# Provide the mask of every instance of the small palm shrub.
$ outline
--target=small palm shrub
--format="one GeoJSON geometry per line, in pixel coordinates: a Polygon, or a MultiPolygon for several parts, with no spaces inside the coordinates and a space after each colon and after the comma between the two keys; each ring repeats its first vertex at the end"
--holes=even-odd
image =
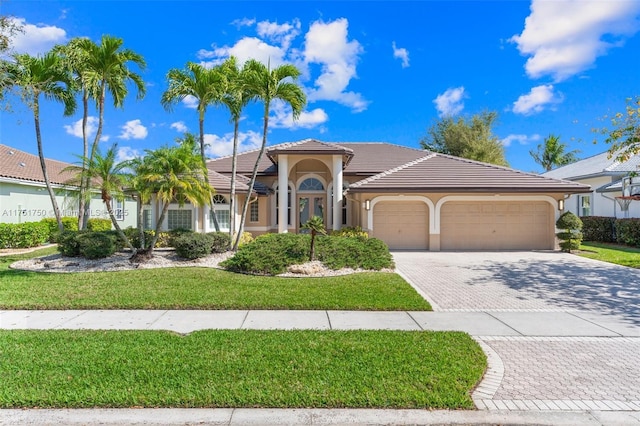
{"type": "Polygon", "coordinates": [[[571,212],[566,212],[560,216],[556,223],[556,228],[563,230],[556,234],[560,241],[560,246],[562,251],[570,253],[573,250],[578,250],[582,241],[583,235],[581,231],[583,225],[581,219],[571,212]]]}
{"type": "Polygon", "coordinates": [[[309,257],[309,261],[313,261],[315,257],[315,243],[317,234],[326,235],[325,225],[322,217],[318,216],[314,216],[307,221],[307,222],[303,224],[301,228],[310,231],[311,238],[310,243],[309,257]]]}

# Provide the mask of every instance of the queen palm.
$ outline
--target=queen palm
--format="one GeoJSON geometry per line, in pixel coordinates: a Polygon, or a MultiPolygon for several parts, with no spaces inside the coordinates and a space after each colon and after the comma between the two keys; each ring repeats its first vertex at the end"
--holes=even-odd
{"type": "Polygon", "coordinates": [[[581,151],[577,150],[566,152],[567,145],[561,142],[559,136],[549,135],[542,144],[537,145],[537,151],[531,150],[530,154],[533,158],[535,162],[541,165],[545,171],[549,171],[556,167],[565,165],[578,161],[577,154],[581,151]]]}
{"type": "MultiPolygon", "coordinates": [[[[238,234],[233,245],[233,250],[237,249],[243,230],[250,199],[250,195],[253,191],[259,165],[267,144],[267,136],[271,101],[280,99],[291,107],[294,121],[298,118],[306,104],[306,97],[301,87],[295,82],[301,73],[293,64],[283,64],[273,69],[254,59],[248,61],[246,65],[247,71],[245,78],[246,86],[251,95],[264,103],[263,127],[263,136],[260,150],[253,169],[247,196],[244,201],[238,234]]],[[[279,188],[286,191],[286,188],[279,188]]]]}
{"type": "Polygon", "coordinates": [[[179,141],[180,145],[169,147],[165,146],[154,150],[146,150],[146,156],[136,171],[140,179],[145,182],[161,204],[162,208],[156,224],[154,237],[150,245],[150,255],[152,253],[168,210],[171,203],[177,203],[182,207],[187,202],[195,206],[206,205],[213,195],[213,190],[206,181],[207,169],[203,164],[193,135],[187,134],[183,139],[179,141]]]}
{"type": "MultiPolygon", "coordinates": [[[[169,87],[163,94],[161,98],[161,103],[166,109],[170,111],[175,103],[183,100],[188,97],[193,98],[197,101],[197,107],[199,122],[199,138],[201,161],[206,169],[206,158],[204,138],[204,120],[206,111],[208,106],[214,104],[220,104],[226,89],[226,82],[224,76],[219,67],[208,69],[201,65],[192,62],[188,62],[184,70],[178,69],[171,69],[166,76],[169,83],[169,87]]],[[[220,231],[215,213],[212,216],[216,231],[220,231]]],[[[205,178],[208,184],[208,175],[205,174],[205,178]]],[[[210,201],[211,208],[214,208],[213,202],[210,201]]]]}
{"type": "Polygon", "coordinates": [[[238,66],[236,58],[232,56],[222,64],[221,69],[227,80],[227,89],[222,98],[222,102],[230,112],[234,127],[232,163],[230,186],[230,195],[229,208],[231,213],[229,234],[232,242],[235,228],[235,218],[234,209],[236,189],[236,176],[238,145],[239,125],[243,109],[255,98],[246,83],[246,78],[248,71],[247,63],[240,69],[238,66]]]}
{"type": "Polygon", "coordinates": [[[71,78],[66,69],[62,66],[60,57],[53,52],[49,52],[43,56],[35,57],[25,54],[13,55],[14,61],[7,66],[6,75],[10,85],[18,88],[24,101],[33,112],[37,146],[41,168],[60,232],[64,229],[58,204],[49,178],[44,155],[40,125],[40,98],[41,94],[46,99],[50,99],[64,104],[64,116],[71,115],[75,110],[76,104],[71,89],[71,78]]]}

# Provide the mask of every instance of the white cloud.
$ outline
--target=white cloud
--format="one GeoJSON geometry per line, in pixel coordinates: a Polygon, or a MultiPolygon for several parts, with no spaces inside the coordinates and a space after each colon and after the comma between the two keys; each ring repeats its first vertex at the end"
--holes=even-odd
{"type": "Polygon", "coordinates": [[[103,135],[102,137],[101,135],[100,141],[103,142],[108,142],[110,139],[110,135],[103,135]]]}
{"type": "Polygon", "coordinates": [[[530,94],[522,95],[514,102],[512,111],[517,114],[529,115],[541,112],[548,107],[553,109],[554,105],[563,102],[563,95],[554,92],[554,86],[549,84],[550,85],[542,85],[531,88],[530,94]]]}
{"type": "Polygon", "coordinates": [[[67,39],[67,35],[65,30],[55,26],[40,24],[28,24],[24,18],[11,18],[18,27],[22,27],[23,32],[17,32],[12,41],[12,46],[15,51],[19,53],[27,53],[31,55],[36,55],[44,53],[52,48],[54,45],[64,43],[67,39]]]}
{"type": "Polygon", "coordinates": [[[147,137],[148,133],[147,128],[141,124],[141,120],[137,119],[126,122],[124,126],[121,127],[122,131],[118,138],[127,140],[132,139],[143,139],[147,137]]]}
{"type": "Polygon", "coordinates": [[[363,48],[357,40],[348,41],[348,21],[344,17],[328,23],[317,21],[312,24],[305,37],[304,56],[306,63],[322,64],[322,73],[315,81],[315,88],[309,91],[309,101],[326,100],[335,101],[349,107],[355,112],[360,112],[366,109],[369,103],[358,93],[345,91],[352,78],[356,77],[356,65],[363,48]]]}
{"type": "Polygon", "coordinates": [[[401,59],[402,63],[402,68],[406,68],[409,67],[409,53],[406,48],[397,48],[395,41],[392,44],[393,54],[394,58],[396,58],[401,59]]]}
{"type": "Polygon", "coordinates": [[[515,142],[521,145],[526,145],[532,142],[538,141],[542,138],[539,134],[535,134],[530,136],[522,134],[511,134],[501,140],[502,146],[508,147],[515,142]]]}
{"type": "Polygon", "coordinates": [[[241,19],[237,19],[231,22],[231,24],[235,26],[239,29],[242,27],[248,27],[252,26],[256,23],[256,19],[250,19],[245,17],[241,19]]]}
{"type": "Polygon", "coordinates": [[[602,56],[613,47],[620,46],[626,37],[633,35],[639,28],[640,1],[634,0],[598,1],[572,0],[558,1],[532,0],[531,13],[525,20],[525,27],[521,34],[512,36],[510,41],[516,43],[519,51],[529,57],[525,66],[527,74],[532,78],[538,78],[549,74],[557,81],[561,81],[592,67],[598,56],[602,56]]]}
{"type": "Polygon", "coordinates": [[[294,19],[292,23],[288,23],[280,24],[268,21],[262,21],[257,24],[257,32],[260,37],[266,38],[280,44],[282,49],[287,50],[290,45],[292,40],[299,35],[301,26],[299,19],[294,19]]]}
{"type": "Polygon", "coordinates": [[[116,162],[118,163],[136,158],[142,157],[139,151],[130,147],[119,147],[116,156],[116,162]]]}
{"type": "Polygon", "coordinates": [[[308,129],[316,127],[328,121],[328,115],[323,109],[317,108],[311,111],[303,111],[300,115],[298,119],[294,121],[291,109],[282,102],[274,101],[271,109],[272,115],[269,120],[271,127],[276,128],[285,128],[292,129],[303,128],[308,129]]]}
{"type": "Polygon", "coordinates": [[[464,104],[463,99],[467,97],[464,87],[460,86],[461,87],[447,89],[445,92],[439,95],[433,100],[440,117],[451,116],[459,114],[464,108],[464,104]]]}
{"type": "MultiPolygon", "coordinates": [[[[79,119],[72,124],[63,126],[66,131],[66,133],[74,136],[79,138],[83,138],[82,129],[82,119],[79,119]]],[[[98,118],[90,115],[87,119],[87,136],[90,138],[96,134],[98,123],[98,118]]]]}
{"type": "MultiPolygon", "coordinates": [[[[205,134],[204,138],[206,146],[205,151],[208,157],[212,157],[214,158],[224,156],[231,155],[233,151],[233,131],[220,136],[212,134],[205,134]]],[[[239,132],[238,137],[238,151],[242,152],[260,147],[262,142],[262,134],[258,132],[249,131],[247,132],[239,132]]]]}
{"type": "Polygon", "coordinates": [[[182,101],[185,107],[192,109],[197,109],[199,103],[197,98],[191,95],[187,95],[182,101]]]}
{"type": "Polygon", "coordinates": [[[227,58],[231,56],[235,56],[240,64],[245,62],[250,59],[254,59],[266,64],[270,62],[272,67],[277,67],[285,62],[284,58],[286,53],[286,49],[276,46],[271,45],[256,37],[244,37],[238,41],[235,45],[218,47],[214,45],[212,50],[200,50],[197,54],[203,66],[210,67],[221,64],[227,58]]]}
{"type": "Polygon", "coordinates": [[[184,133],[188,131],[188,129],[186,125],[185,125],[183,121],[178,121],[180,122],[175,122],[170,125],[170,128],[182,133],[184,133]]]}

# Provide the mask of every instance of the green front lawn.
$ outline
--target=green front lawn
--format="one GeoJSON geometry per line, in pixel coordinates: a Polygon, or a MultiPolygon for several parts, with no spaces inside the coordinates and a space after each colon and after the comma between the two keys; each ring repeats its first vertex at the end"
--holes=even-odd
{"type": "Polygon", "coordinates": [[[395,273],[362,273],[337,277],[315,278],[286,278],[243,275],[210,268],[166,268],[128,271],[62,274],[56,273],[40,273],[11,270],[7,266],[17,260],[55,253],[55,249],[45,249],[32,253],[0,258],[0,309],[309,309],[364,310],[431,310],[429,304],[407,283],[395,273]]]}
{"type": "Polygon", "coordinates": [[[603,261],[633,268],[640,268],[640,249],[621,245],[613,244],[590,242],[583,242],[580,248],[579,255],[584,257],[603,261]]]}
{"type": "Polygon", "coordinates": [[[469,394],[481,378],[486,366],[486,359],[480,347],[466,334],[459,332],[339,331],[201,331],[185,336],[159,331],[57,331],[0,331],[0,407],[271,407],[376,407],[454,409],[474,407],[469,394]]]}

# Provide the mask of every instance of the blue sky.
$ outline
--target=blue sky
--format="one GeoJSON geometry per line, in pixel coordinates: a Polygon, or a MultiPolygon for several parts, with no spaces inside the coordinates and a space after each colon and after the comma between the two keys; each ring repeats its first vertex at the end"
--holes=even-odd
{"type": "MultiPolygon", "coordinates": [[[[145,98],[139,101],[132,90],[122,109],[106,108],[103,147],[117,142],[123,159],[172,142],[185,131],[197,132],[197,113],[189,102],[176,105],[170,113],[160,105],[160,98],[167,85],[165,75],[170,68],[183,68],[188,61],[214,65],[232,54],[243,60],[251,57],[276,64],[295,63],[302,71],[301,83],[310,101],[298,122],[293,123],[286,107],[273,105],[269,145],[309,138],[332,142],[382,141],[417,148],[428,127],[445,114],[468,116],[487,110],[498,111],[499,121],[493,130],[503,143],[510,166],[526,171],[541,171],[528,153],[552,133],[585,157],[607,150],[607,144],[591,129],[606,126],[605,115],[624,110],[625,99],[640,93],[640,2],[635,0],[479,1],[351,1],[248,2],[202,1],[2,1],[2,15],[12,15],[26,30],[14,40],[15,51],[37,54],[74,37],[88,37],[98,42],[103,33],[123,38],[124,46],[144,55],[148,67],[140,72],[148,87],[145,98]]],[[[46,157],[73,162],[82,149],[79,127],[81,112],[64,118],[60,104],[42,102],[43,143],[46,157]]],[[[0,142],[36,154],[32,113],[15,98],[9,98],[14,111],[0,115],[0,142]]],[[[211,107],[204,122],[210,157],[230,154],[232,129],[226,109],[211,107]]],[[[256,104],[246,109],[240,126],[243,150],[260,146],[262,107],[256,104]]]]}

